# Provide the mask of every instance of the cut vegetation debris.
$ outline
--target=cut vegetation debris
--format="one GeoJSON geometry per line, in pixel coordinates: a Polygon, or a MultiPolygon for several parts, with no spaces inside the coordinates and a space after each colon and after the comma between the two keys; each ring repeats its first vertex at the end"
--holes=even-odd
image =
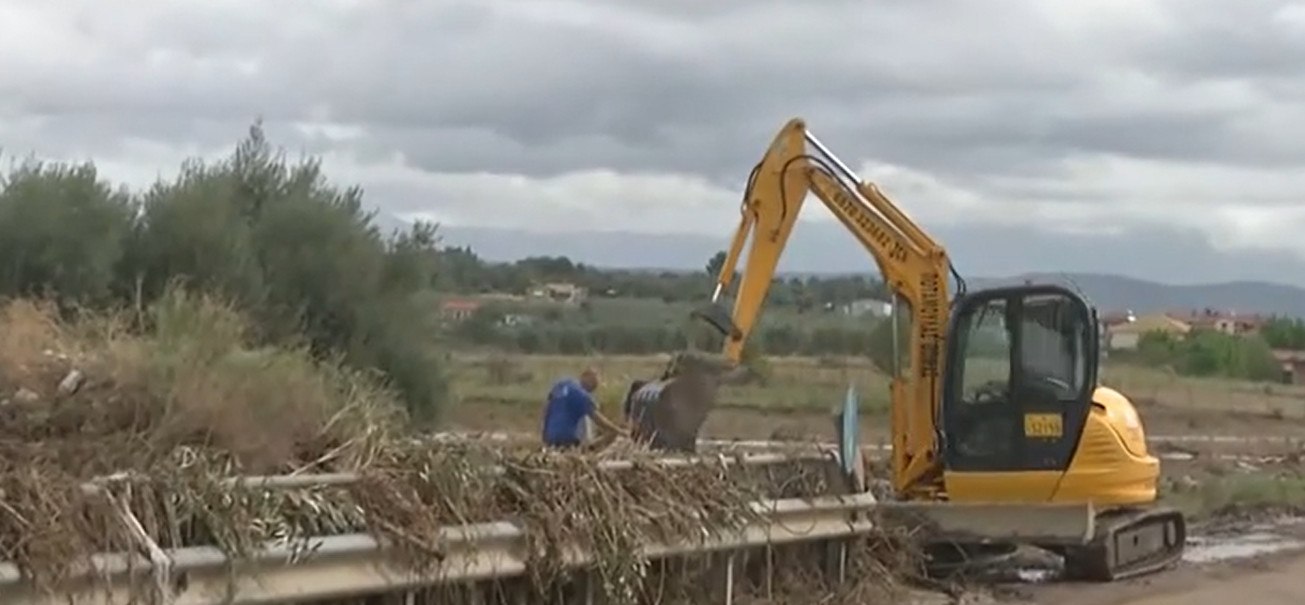
{"type": "MultiPolygon", "coordinates": [[[[243,317],[220,302],[174,290],[140,313],[80,314],[65,322],[51,305],[15,300],[0,307],[0,490],[0,558],[14,562],[39,589],[54,590],[96,552],[138,550],[142,533],[163,548],[213,544],[234,559],[246,558],[268,540],[300,545],[307,536],[365,531],[399,547],[418,568],[440,560],[439,529],[448,525],[505,520],[521,524],[531,547],[529,573],[534,589],[545,595],[567,576],[558,564],[560,552],[575,545],[595,553],[601,592],[623,603],[669,585],[649,586],[649,562],[635,555],[634,544],[653,539],[692,540],[754,520],[752,501],[814,493],[825,478],[810,474],[805,485],[777,484],[763,474],[726,470],[723,464],[668,467],[643,463],[651,454],[631,450],[598,454],[542,452],[532,448],[503,449],[494,444],[424,442],[403,434],[402,409],[392,393],[367,376],[315,360],[305,348],[250,348],[243,317]],[[225,480],[233,475],[352,471],[361,478],[349,485],[273,490],[225,480]],[[598,461],[615,456],[636,461],[628,471],[599,471],[598,461]],[[135,534],[118,517],[124,507],[141,522],[135,534]]],[[[911,559],[882,535],[854,550],[853,563],[882,571],[862,580],[882,594],[894,585],[891,570],[911,559]]]]}

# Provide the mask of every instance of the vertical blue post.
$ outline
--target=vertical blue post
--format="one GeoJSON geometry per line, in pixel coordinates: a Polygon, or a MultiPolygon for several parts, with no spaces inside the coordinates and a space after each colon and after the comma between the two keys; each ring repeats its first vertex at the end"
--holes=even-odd
{"type": "Polygon", "coordinates": [[[849,478],[854,476],[857,471],[855,465],[858,459],[859,435],[859,407],[856,391],[853,383],[849,383],[840,413],[838,430],[839,440],[839,456],[843,471],[849,478]]]}

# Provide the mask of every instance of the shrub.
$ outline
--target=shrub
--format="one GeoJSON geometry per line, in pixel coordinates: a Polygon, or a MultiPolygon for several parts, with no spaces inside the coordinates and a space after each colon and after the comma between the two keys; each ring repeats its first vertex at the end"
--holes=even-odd
{"type": "Polygon", "coordinates": [[[361,445],[360,436],[381,437],[399,428],[404,413],[394,393],[369,376],[334,363],[315,359],[304,346],[260,347],[250,340],[250,319],[219,299],[171,288],[138,316],[115,312],[83,312],[74,320],[63,320],[52,303],[12,300],[0,308],[0,388],[16,403],[6,409],[0,432],[8,442],[37,441],[61,454],[62,462],[100,472],[142,467],[152,457],[166,455],[182,445],[228,452],[238,467],[254,472],[286,471],[344,444],[361,445]]]}

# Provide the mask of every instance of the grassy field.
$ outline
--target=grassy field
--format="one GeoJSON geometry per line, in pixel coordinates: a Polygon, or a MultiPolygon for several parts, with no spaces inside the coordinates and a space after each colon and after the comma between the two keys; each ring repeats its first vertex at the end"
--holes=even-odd
{"type": "MultiPolygon", "coordinates": [[[[857,387],[863,412],[862,437],[866,443],[884,443],[886,427],[883,415],[888,409],[887,378],[863,359],[770,358],[771,377],[767,385],[732,386],[721,391],[718,411],[712,414],[703,433],[717,438],[778,439],[776,430],[786,433],[785,438],[830,437],[833,429],[824,414],[840,403],[849,382],[857,387]]],[[[1305,388],[1296,386],[1180,377],[1159,370],[1112,363],[1103,368],[1103,382],[1121,390],[1136,403],[1151,434],[1286,435],[1300,435],[1305,417],[1305,388]]],[[[614,416],[630,379],[658,376],[669,356],[466,356],[454,358],[453,376],[460,406],[452,414],[473,430],[533,430],[547,389],[556,378],[575,374],[586,365],[594,365],[604,373],[605,382],[598,396],[605,410],[614,416]]],[[[1266,454],[1282,453],[1272,441],[1225,444],[1184,444],[1181,451],[1200,451],[1195,459],[1163,462],[1163,499],[1200,520],[1236,508],[1272,510],[1305,506],[1305,470],[1294,456],[1268,463],[1253,458],[1246,464],[1217,458],[1225,453],[1266,454]]]]}
{"type": "Polygon", "coordinates": [[[1253,510],[1260,509],[1293,508],[1305,503],[1305,480],[1292,473],[1268,472],[1200,476],[1201,481],[1195,481],[1189,486],[1170,485],[1161,493],[1166,503],[1178,508],[1194,519],[1200,520],[1238,508],[1253,510]]]}
{"type": "MultiPolygon", "coordinates": [[[[687,321],[691,312],[701,305],[679,302],[669,303],[653,299],[621,298],[594,298],[589,301],[590,319],[596,323],[618,323],[627,324],[636,320],[642,325],[657,325],[672,324],[687,321]]],[[[772,306],[766,309],[766,326],[772,327],[787,326],[800,326],[807,330],[824,327],[855,328],[865,328],[873,323],[871,319],[846,315],[840,312],[815,309],[803,313],[792,307],[772,306]]]]}
{"type": "MultiPolygon", "coordinates": [[[[690,321],[691,313],[702,303],[668,302],[659,299],[622,297],[591,297],[582,306],[535,299],[496,302],[507,310],[541,316],[566,324],[601,325],[619,325],[631,327],[652,327],[683,324],[690,321]]],[[[771,327],[799,325],[808,330],[822,327],[865,328],[873,321],[869,318],[850,316],[837,311],[813,310],[799,313],[795,307],[773,306],[766,309],[766,326],[771,327]]]]}
{"type": "MultiPolygon", "coordinates": [[[[614,409],[631,379],[659,376],[670,356],[629,356],[469,355],[454,357],[452,370],[455,392],[461,406],[483,402],[524,405],[536,410],[552,382],[563,376],[574,376],[586,365],[598,367],[605,379],[599,397],[604,406],[614,409]]],[[[855,385],[864,414],[884,413],[888,405],[888,379],[865,359],[847,358],[771,357],[771,375],[766,384],[732,386],[721,393],[720,406],[773,411],[824,411],[840,403],[849,384],[855,385]]],[[[1305,387],[1214,379],[1187,378],[1157,370],[1120,364],[1108,365],[1103,370],[1103,382],[1123,392],[1139,404],[1162,403],[1168,406],[1213,411],[1241,411],[1280,417],[1305,418],[1305,387]]]]}

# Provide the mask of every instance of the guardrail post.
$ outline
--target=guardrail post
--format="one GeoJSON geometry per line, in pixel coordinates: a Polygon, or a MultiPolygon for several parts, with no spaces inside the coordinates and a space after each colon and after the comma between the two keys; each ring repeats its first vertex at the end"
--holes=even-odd
{"type": "Polygon", "coordinates": [[[768,544],[766,548],[765,576],[764,581],[766,596],[767,599],[773,599],[774,569],[774,546],[768,544]]]}
{"type": "Polygon", "coordinates": [[[841,585],[846,581],[847,560],[848,550],[848,540],[839,540],[839,563],[838,568],[837,583],[841,585]]]}
{"type": "Polygon", "coordinates": [[[736,561],[735,553],[733,551],[727,556],[725,578],[725,596],[724,601],[725,605],[732,605],[733,601],[735,561],[736,561]]]}

